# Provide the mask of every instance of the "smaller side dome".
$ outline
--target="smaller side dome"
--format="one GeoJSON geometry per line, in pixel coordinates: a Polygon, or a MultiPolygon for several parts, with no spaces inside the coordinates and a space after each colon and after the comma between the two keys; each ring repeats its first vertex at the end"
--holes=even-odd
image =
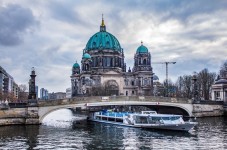
{"type": "Polygon", "coordinates": [[[142,42],[141,41],[141,46],[138,47],[136,53],[148,53],[148,48],[142,44],[144,43],[142,42]]]}
{"type": "Polygon", "coordinates": [[[159,79],[159,77],[157,75],[153,75],[153,80],[154,80],[158,81],[159,79]]]}
{"type": "Polygon", "coordinates": [[[85,59],[91,59],[91,56],[87,53],[85,53],[82,58],[85,59]]]}
{"type": "Polygon", "coordinates": [[[227,84],[227,79],[219,79],[219,80],[214,83],[216,84],[227,84]]]}
{"type": "Polygon", "coordinates": [[[76,62],[73,66],[73,68],[80,68],[79,64],[76,62]]]}

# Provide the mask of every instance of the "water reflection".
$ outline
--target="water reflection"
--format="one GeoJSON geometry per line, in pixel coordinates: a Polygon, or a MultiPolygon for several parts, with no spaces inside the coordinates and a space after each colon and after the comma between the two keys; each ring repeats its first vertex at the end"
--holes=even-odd
{"type": "Polygon", "coordinates": [[[39,132],[39,126],[36,125],[32,126],[34,125],[30,126],[6,126],[0,127],[0,147],[4,147],[8,149],[32,149],[36,147],[38,143],[37,144],[39,132]]]}
{"type": "Polygon", "coordinates": [[[192,130],[188,134],[187,132],[167,131],[145,130],[134,128],[120,126],[107,124],[95,123],[91,122],[80,126],[81,127],[74,126],[62,127],[49,125],[31,126],[10,126],[0,127],[0,149],[123,149],[187,149],[227,149],[227,118],[221,117],[211,117],[207,118],[197,119],[199,124],[192,130]]]}

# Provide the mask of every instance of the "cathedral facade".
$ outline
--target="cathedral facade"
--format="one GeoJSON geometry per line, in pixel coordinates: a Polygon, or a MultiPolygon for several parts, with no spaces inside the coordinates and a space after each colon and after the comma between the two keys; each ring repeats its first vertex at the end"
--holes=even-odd
{"type": "Polygon", "coordinates": [[[125,56],[120,44],[116,37],[110,33],[106,31],[106,27],[103,19],[100,27],[100,31],[96,33],[91,37],[87,43],[82,56],[81,67],[77,62],[73,65],[71,79],[72,97],[80,95],[108,96],[115,95],[117,96],[122,95],[126,96],[141,95],[147,96],[149,95],[153,95],[153,73],[151,65],[151,55],[147,48],[143,44],[142,42],[135,52],[134,59],[134,64],[133,68],[126,71],[126,64],[124,60],[125,56]]]}

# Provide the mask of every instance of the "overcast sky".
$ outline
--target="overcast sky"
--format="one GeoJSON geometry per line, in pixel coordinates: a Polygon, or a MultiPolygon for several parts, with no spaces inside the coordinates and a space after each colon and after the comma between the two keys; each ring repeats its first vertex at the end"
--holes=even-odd
{"type": "MultiPolygon", "coordinates": [[[[99,27],[101,23],[101,17],[103,12],[107,31],[113,34],[119,41],[124,50],[127,67],[133,67],[133,56],[142,40],[151,53],[153,62],[177,61],[175,65],[169,65],[169,76],[171,80],[175,82],[178,76],[186,74],[191,74],[195,71],[198,72],[205,68],[209,68],[209,71],[218,73],[220,66],[227,58],[227,0],[200,0],[196,1],[182,0],[116,0],[112,1],[108,0],[99,0],[95,1],[87,0],[80,1],[72,0],[0,0],[0,65],[11,75],[18,84],[27,84],[29,79],[31,68],[35,67],[37,76],[36,84],[41,88],[45,88],[52,92],[65,91],[65,89],[71,86],[70,79],[72,66],[76,61],[80,63],[82,56],[82,52],[91,36],[99,31],[99,27]]],[[[159,64],[154,64],[153,69],[154,73],[159,77],[162,82],[165,78],[165,65],[159,64]]]]}

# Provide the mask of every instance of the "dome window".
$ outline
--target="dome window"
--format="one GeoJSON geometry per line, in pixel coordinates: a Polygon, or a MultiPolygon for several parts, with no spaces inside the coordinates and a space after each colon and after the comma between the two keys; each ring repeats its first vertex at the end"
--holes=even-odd
{"type": "Polygon", "coordinates": [[[92,46],[95,47],[96,47],[96,42],[93,42],[92,46]]]}
{"type": "Polygon", "coordinates": [[[106,47],[109,48],[110,48],[110,42],[108,40],[106,43],[106,47]]]}

